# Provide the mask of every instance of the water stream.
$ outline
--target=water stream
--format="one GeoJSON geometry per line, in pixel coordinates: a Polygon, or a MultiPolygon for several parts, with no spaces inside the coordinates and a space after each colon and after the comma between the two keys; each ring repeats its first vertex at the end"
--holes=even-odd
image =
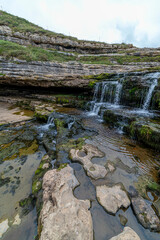
{"type": "MultiPolygon", "coordinates": [[[[125,73],[123,77],[119,77],[119,75],[118,75],[109,81],[105,81],[97,83],[96,84],[94,90],[94,94],[93,99],[90,104],[90,110],[89,114],[90,116],[97,115],[101,115],[103,118],[103,110],[108,109],[123,108],[127,106],[121,104],[121,97],[123,89],[123,83],[126,77],[125,73]]],[[[141,108],[135,110],[134,108],[130,109],[131,113],[144,114],[149,114],[149,109],[153,93],[155,88],[158,84],[158,79],[160,75],[159,71],[158,73],[152,73],[142,77],[141,77],[143,82],[144,80],[149,85],[147,94],[146,95],[143,101],[143,104],[141,108]]],[[[130,112],[127,109],[128,113],[130,112]]]]}
{"type": "MultiPolygon", "coordinates": [[[[96,186],[105,184],[109,186],[122,182],[127,191],[130,185],[138,184],[141,188],[142,192],[144,182],[147,177],[158,183],[158,169],[160,169],[160,154],[156,152],[146,148],[118,133],[113,129],[109,129],[104,123],[100,123],[96,115],[100,114],[101,109],[111,107],[115,109],[120,108],[121,100],[121,95],[125,76],[120,80],[115,78],[114,81],[107,81],[96,84],[92,103],[91,104],[91,117],[84,112],[73,108],[60,108],[59,112],[70,114],[72,118],[69,115],[64,136],[74,138],[76,134],[81,137],[87,136],[89,131],[85,130],[91,128],[97,132],[85,142],[96,146],[105,153],[105,157],[101,158],[93,158],[91,162],[105,166],[109,162],[113,163],[116,169],[113,173],[109,173],[104,179],[94,180],[88,177],[81,164],[76,163],[72,163],[67,152],[61,151],[57,153],[62,162],[67,162],[73,167],[76,176],[80,184],[74,191],[75,198],[84,199],[89,199],[91,202],[91,212],[93,221],[94,237],[95,240],[107,240],[123,231],[123,227],[120,222],[119,213],[128,219],[127,225],[137,232],[142,240],[159,240],[160,236],[159,233],[152,232],[142,227],[135,216],[131,207],[125,210],[120,209],[115,216],[109,215],[97,201],[95,188],[96,186]],[[84,125],[82,136],[78,132],[80,128],[75,119],[84,125]],[[77,130],[74,126],[78,126],[77,130]]],[[[54,131],[49,128],[54,126],[54,118],[51,114],[46,125],[29,122],[23,125],[7,127],[0,131],[0,162],[1,166],[0,177],[0,192],[1,196],[0,201],[0,217],[1,221],[9,219],[9,231],[1,238],[4,240],[33,240],[37,232],[36,211],[35,207],[28,215],[23,215],[19,206],[19,201],[31,194],[32,178],[42,158],[46,151],[41,144],[41,140],[45,134],[48,140],[47,132],[54,131]],[[20,225],[13,226],[13,222],[17,214],[19,214],[21,221],[20,225]]],[[[158,74],[151,78],[151,82],[143,107],[145,111],[149,109],[152,95],[157,83],[158,74]]],[[[159,194],[150,192],[145,192],[147,200],[151,206],[159,199],[159,194]]],[[[52,146],[56,144],[56,137],[50,139],[52,146]]],[[[56,159],[52,159],[52,166],[54,169],[56,159]]],[[[57,136],[55,130],[53,136],[57,136]]],[[[57,139],[60,143],[62,139],[57,139]]]]}

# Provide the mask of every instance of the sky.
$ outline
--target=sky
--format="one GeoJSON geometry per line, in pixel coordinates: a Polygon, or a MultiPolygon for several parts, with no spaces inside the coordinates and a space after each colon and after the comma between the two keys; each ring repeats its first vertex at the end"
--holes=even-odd
{"type": "Polygon", "coordinates": [[[0,0],[0,9],[8,12],[17,16],[22,17],[46,29],[71,36],[77,37],[79,39],[100,41],[110,43],[131,43],[138,47],[160,47],[160,0],[0,0]]]}

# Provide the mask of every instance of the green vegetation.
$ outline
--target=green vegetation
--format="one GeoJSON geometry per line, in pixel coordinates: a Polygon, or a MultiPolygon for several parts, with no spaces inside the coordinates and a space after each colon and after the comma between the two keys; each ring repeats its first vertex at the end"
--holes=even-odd
{"type": "Polygon", "coordinates": [[[92,80],[94,81],[90,81],[88,85],[89,88],[93,88],[97,81],[98,80],[92,80]]]}
{"type": "MultiPolygon", "coordinates": [[[[16,43],[11,42],[2,40],[0,40],[0,55],[6,58],[7,59],[17,58],[21,60],[25,60],[29,62],[32,61],[48,61],[55,62],[55,61],[59,62],[78,61],[82,63],[89,64],[100,64],[111,65],[113,61],[110,61],[110,57],[104,56],[88,56],[79,58],[78,59],[76,55],[72,56],[69,56],[52,49],[53,50],[47,50],[39,47],[27,46],[23,46],[16,43]]],[[[160,56],[147,57],[139,56],[140,57],[134,56],[114,56],[113,55],[112,60],[117,61],[117,63],[123,65],[123,64],[127,64],[133,62],[160,62],[160,56]]],[[[106,73],[107,74],[104,74],[84,76],[85,79],[89,79],[102,80],[107,79],[113,75],[114,74],[110,74],[106,73]]],[[[152,71],[156,70],[160,70],[160,66],[159,68],[153,68],[155,67],[151,68],[152,71]]],[[[0,73],[1,76],[4,73],[0,73]]]]}
{"type": "Polygon", "coordinates": [[[18,17],[3,11],[0,11],[0,25],[5,25],[9,27],[15,32],[19,32],[28,33],[26,32],[41,34],[45,34],[46,36],[55,37],[60,37],[64,38],[66,37],[72,40],[76,40],[78,39],[73,37],[62,35],[64,34],[57,33],[43,29],[43,28],[30,22],[25,19],[18,17]]]}
{"type": "Polygon", "coordinates": [[[151,134],[152,134],[152,132],[150,128],[150,127],[143,125],[140,130],[140,134],[142,138],[143,137],[147,139],[148,140],[149,139],[151,134]]]}
{"type": "Polygon", "coordinates": [[[14,57],[22,60],[31,61],[53,61],[64,62],[76,60],[74,56],[67,56],[63,54],[59,53],[55,51],[50,51],[37,47],[28,46],[24,46],[14,43],[7,41],[0,40],[0,55],[8,59],[12,58],[14,57]]]}
{"type": "Polygon", "coordinates": [[[65,143],[64,143],[61,145],[59,145],[59,149],[60,148],[68,152],[71,150],[69,149],[77,149],[81,150],[84,144],[85,144],[85,140],[90,137],[87,136],[86,137],[75,139],[71,139],[65,143]]]}
{"type": "Polygon", "coordinates": [[[108,79],[114,76],[116,74],[110,73],[100,73],[102,74],[92,75],[87,75],[82,77],[85,79],[94,79],[98,81],[99,79],[99,81],[108,79]]]}
{"type": "MultiPolygon", "coordinates": [[[[44,35],[50,37],[56,37],[67,38],[73,41],[84,42],[84,41],[85,40],[79,40],[75,37],[69,36],[64,35],[64,34],[52,32],[53,31],[46,30],[39,26],[30,22],[23,18],[21,18],[0,10],[0,25],[4,25],[10,27],[14,33],[15,32],[27,33],[29,32],[33,34],[36,33],[34,34],[44,35]]],[[[86,41],[85,42],[93,43],[95,42],[96,44],[96,41],[86,41]]]]}
{"type": "Polygon", "coordinates": [[[59,171],[64,168],[67,167],[68,164],[66,163],[62,163],[64,164],[60,164],[59,168],[56,170],[59,171]]]}
{"type": "Polygon", "coordinates": [[[117,62],[117,64],[121,64],[120,65],[137,62],[160,62],[160,56],[137,56],[128,55],[124,56],[111,56],[113,57],[107,56],[84,56],[80,58],[80,62],[84,63],[93,64],[98,64],[113,65],[113,62],[117,62]]]}
{"type": "Polygon", "coordinates": [[[48,119],[48,116],[39,112],[37,112],[34,114],[34,118],[35,116],[37,121],[46,123],[48,119]]]}

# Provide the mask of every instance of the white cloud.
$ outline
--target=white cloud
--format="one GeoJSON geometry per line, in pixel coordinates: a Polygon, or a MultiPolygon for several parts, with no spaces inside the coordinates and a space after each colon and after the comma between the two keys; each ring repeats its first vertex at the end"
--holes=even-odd
{"type": "Polygon", "coordinates": [[[78,37],[78,38],[82,39],[103,41],[111,43],[119,43],[123,42],[132,43],[137,46],[144,47],[160,47],[160,19],[159,15],[160,9],[160,0],[154,0],[97,0],[44,0],[0,0],[0,5],[4,10],[27,19],[47,29],[78,37]]]}

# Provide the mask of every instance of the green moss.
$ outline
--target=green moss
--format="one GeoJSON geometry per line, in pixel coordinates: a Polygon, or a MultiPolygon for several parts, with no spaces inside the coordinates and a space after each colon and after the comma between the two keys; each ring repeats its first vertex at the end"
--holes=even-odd
{"type": "Polygon", "coordinates": [[[104,80],[108,79],[114,76],[116,74],[106,73],[100,73],[102,74],[94,75],[86,75],[82,77],[85,79],[90,79],[94,80],[94,79],[98,81],[103,80],[104,80]]]}
{"type": "Polygon", "coordinates": [[[36,112],[34,115],[35,118],[36,116],[36,120],[40,122],[45,122],[46,123],[48,119],[48,116],[39,112],[36,112]]]}
{"type": "Polygon", "coordinates": [[[30,194],[27,198],[20,200],[19,205],[22,209],[22,215],[27,215],[28,213],[34,209],[35,205],[35,199],[34,195],[31,194],[31,196],[30,194]]]}
{"type": "Polygon", "coordinates": [[[42,186],[42,179],[41,181],[37,180],[38,181],[34,181],[32,185],[32,193],[35,195],[41,190],[42,186]]]}
{"type": "Polygon", "coordinates": [[[50,158],[49,157],[45,158],[45,156],[44,156],[41,161],[40,165],[39,166],[35,172],[35,174],[32,180],[32,195],[33,193],[36,197],[38,193],[41,190],[42,186],[42,180],[45,173],[49,170],[51,166],[50,162],[50,158]],[[46,163],[50,164],[48,166],[48,168],[45,168],[43,167],[45,163],[46,163]]]}
{"type": "Polygon", "coordinates": [[[74,148],[75,149],[79,149],[80,151],[85,143],[85,140],[90,137],[87,136],[87,137],[75,139],[71,139],[68,141],[66,141],[68,142],[59,146],[59,147],[66,151],[70,151],[69,150],[74,148]]]}
{"type": "Polygon", "coordinates": [[[91,88],[95,87],[93,86],[99,81],[96,80],[92,80],[94,81],[89,81],[88,87],[91,88]]]}
{"type": "Polygon", "coordinates": [[[6,75],[0,72],[0,76],[4,76],[6,75]]]}
{"type": "Polygon", "coordinates": [[[134,95],[135,93],[138,89],[138,87],[133,87],[133,88],[129,90],[129,94],[134,95]]]}
{"type": "Polygon", "coordinates": [[[149,188],[147,189],[149,189],[156,192],[160,194],[160,185],[155,182],[150,182],[147,187],[149,188]]]}
{"type": "Polygon", "coordinates": [[[67,167],[68,164],[66,163],[62,163],[64,164],[60,164],[59,168],[56,170],[59,171],[64,168],[67,167]]]}
{"type": "Polygon", "coordinates": [[[63,120],[55,119],[54,122],[55,120],[55,124],[58,129],[60,128],[64,128],[65,122],[63,120]]]}
{"type": "Polygon", "coordinates": [[[140,130],[140,134],[141,136],[146,138],[148,140],[150,137],[152,133],[151,129],[147,126],[143,125],[140,130]]]}

